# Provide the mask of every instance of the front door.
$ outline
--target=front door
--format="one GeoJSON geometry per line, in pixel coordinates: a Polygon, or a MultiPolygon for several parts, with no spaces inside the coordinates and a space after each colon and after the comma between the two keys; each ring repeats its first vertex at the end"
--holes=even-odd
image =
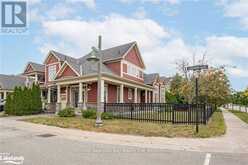
{"type": "Polygon", "coordinates": [[[74,90],[73,93],[73,107],[76,107],[77,109],[78,105],[78,94],[79,96],[78,90],[74,90]]]}

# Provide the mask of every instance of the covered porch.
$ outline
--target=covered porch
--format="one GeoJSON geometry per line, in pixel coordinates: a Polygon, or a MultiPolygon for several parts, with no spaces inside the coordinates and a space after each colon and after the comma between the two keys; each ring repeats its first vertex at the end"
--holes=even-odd
{"type": "MultiPolygon", "coordinates": [[[[83,78],[76,80],[59,81],[54,85],[48,87],[47,101],[51,108],[56,108],[56,112],[67,107],[71,107],[82,110],[86,110],[88,108],[96,108],[97,102],[97,80],[96,76],[91,78],[83,78]]],[[[107,77],[102,77],[101,83],[102,95],[100,96],[101,102],[110,103],[145,103],[152,102],[152,87],[145,85],[133,82],[128,81],[122,81],[107,77]]]]}

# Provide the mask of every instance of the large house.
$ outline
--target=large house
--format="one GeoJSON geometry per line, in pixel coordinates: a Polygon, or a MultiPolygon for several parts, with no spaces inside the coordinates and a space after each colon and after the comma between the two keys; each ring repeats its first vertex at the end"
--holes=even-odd
{"type": "MultiPolygon", "coordinates": [[[[97,62],[91,62],[87,60],[89,54],[79,58],[74,58],[70,56],[51,50],[47,55],[43,63],[44,64],[28,63],[23,74],[29,78],[33,78],[36,83],[40,84],[42,90],[42,94],[47,103],[50,110],[59,110],[68,106],[82,109],[86,109],[88,107],[95,107],[97,102],[97,69],[98,65],[97,62]]],[[[132,42],[126,44],[102,50],[101,51],[103,61],[101,86],[102,90],[101,102],[112,103],[148,103],[152,102],[156,103],[165,102],[165,81],[159,77],[159,74],[145,74],[146,67],[136,42],[132,42]]]]}

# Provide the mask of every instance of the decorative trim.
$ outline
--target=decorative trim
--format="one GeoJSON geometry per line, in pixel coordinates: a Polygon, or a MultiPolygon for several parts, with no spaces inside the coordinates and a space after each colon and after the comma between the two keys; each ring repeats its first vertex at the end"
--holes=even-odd
{"type": "Polygon", "coordinates": [[[63,74],[63,70],[64,71],[66,67],[65,68],[66,63],[68,67],[69,66],[72,70],[73,72],[77,74],[77,76],[81,76],[80,75],[67,61],[65,61],[58,71],[55,77],[56,79],[62,72],[63,74]]]}
{"type": "Polygon", "coordinates": [[[58,57],[53,53],[54,52],[50,50],[47,55],[43,63],[44,64],[46,64],[46,62],[49,56],[51,55],[56,56],[54,57],[58,59],[58,61],[61,61],[59,57],[58,57]]]}
{"type": "Polygon", "coordinates": [[[138,58],[139,58],[141,62],[144,67],[144,70],[146,68],[143,60],[141,54],[139,50],[136,42],[127,50],[127,51],[123,56],[123,60],[125,58],[132,49],[132,48],[136,47],[136,53],[138,54],[138,58]]]}

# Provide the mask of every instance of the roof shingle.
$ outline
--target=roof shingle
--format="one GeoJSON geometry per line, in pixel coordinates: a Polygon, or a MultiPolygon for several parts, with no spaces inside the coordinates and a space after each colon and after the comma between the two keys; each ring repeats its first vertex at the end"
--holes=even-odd
{"type": "Polygon", "coordinates": [[[26,82],[26,78],[25,76],[13,75],[8,75],[0,74],[0,89],[11,90],[12,90],[17,86],[25,86],[26,82]]]}

